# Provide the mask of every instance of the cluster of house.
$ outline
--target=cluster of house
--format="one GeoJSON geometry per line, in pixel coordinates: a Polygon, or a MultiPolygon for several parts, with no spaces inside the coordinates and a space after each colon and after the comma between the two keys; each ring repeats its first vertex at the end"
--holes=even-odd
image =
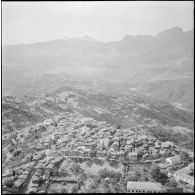
{"type": "Polygon", "coordinates": [[[3,191],[7,189],[7,184],[8,182],[12,182],[11,191],[16,192],[17,192],[26,185],[27,180],[32,171],[33,167],[35,166],[35,162],[29,162],[31,163],[24,164],[21,166],[17,166],[12,169],[7,173],[2,175],[2,181],[3,179],[2,185],[3,183],[2,189],[3,187],[3,191]]]}
{"type": "Polygon", "coordinates": [[[15,97],[9,96],[5,96],[7,97],[3,97],[2,102],[4,104],[8,104],[8,105],[13,107],[14,108],[19,109],[25,111],[30,111],[30,109],[28,105],[24,102],[22,98],[15,97]]]}
{"type": "MultiPolygon", "coordinates": [[[[130,193],[164,193],[168,190],[160,183],[156,182],[154,182],[136,181],[128,181],[127,184],[127,192],[130,193]]],[[[177,182],[179,182],[181,181],[192,186],[194,186],[194,163],[190,163],[187,167],[184,167],[176,171],[172,172],[168,172],[168,176],[170,177],[174,177],[177,182]]],[[[170,166],[174,166],[177,165],[181,163],[181,158],[177,155],[172,157],[166,158],[166,164],[167,162],[170,166]]],[[[143,168],[142,166],[138,166],[138,168],[133,166],[131,166],[131,169],[133,168],[133,170],[129,170],[130,172],[134,174],[136,168],[136,172],[144,173],[143,168]]],[[[176,190],[175,188],[173,192],[176,192],[177,188],[176,190]]],[[[182,191],[183,193],[183,188],[182,191]]]]}
{"type": "MultiPolygon", "coordinates": [[[[72,156],[91,157],[95,157],[104,158],[108,157],[115,160],[120,159],[135,161],[139,159],[143,161],[150,160],[158,159],[164,155],[172,156],[177,154],[180,152],[180,148],[177,148],[172,142],[168,142],[162,143],[154,137],[136,134],[135,132],[129,129],[117,129],[105,124],[103,125],[97,124],[97,122],[90,118],[85,118],[80,123],[78,119],[76,125],[74,119],[72,123],[72,128],[63,129],[60,131],[56,131],[55,135],[59,137],[59,139],[56,139],[56,144],[52,147],[53,151],[52,154],[63,156],[72,156]]],[[[60,122],[58,127],[60,129],[60,122]]]]}
{"type": "Polygon", "coordinates": [[[191,164],[188,166],[176,171],[174,174],[174,177],[177,181],[181,181],[180,180],[184,182],[194,186],[194,176],[191,176],[190,174],[193,170],[194,172],[194,164],[195,163],[191,164]]]}
{"type": "Polygon", "coordinates": [[[51,110],[47,109],[44,108],[43,104],[47,102],[58,105],[58,107],[62,107],[61,108],[66,110],[70,108],[71,108],[71,106],[75,107],[71,103],[67,101],[70,98],[75,97],[75,93],[74,93],[70,91],[65,91],[67,92],[61,92],[61,93],[56,95],[54,94],[50,94],[41,96],[29,97],[28,96],[20,97],[7,96],[2,98],[2,103],[6,105],[6,104],[14,108],[27,112],[33,113],[37,113],[38,111],[36,110],[41,110],[41,114],[43,111],[44,113],[54,114],[53,113],[51,110]]]}
{"type": "MultiPolygon", "coordinates": [[[[144,161],[149,160],[153,160],[161,157],[166,154],[166,155],[171,156],[176,155],[180,152],[180,148],[176,147],[172,142],[168,142],[162,143],[158,140],[153,137],[149,136],[137,135],[129,129],[124,130],[120,129],[116,129],[108,125],[103,124],[99,124],[91,118],[86,118],[82,119],[71,114],[69,117],[63,118],[58,117],[58,126],[53,134],[47,137],[48,139],[37,144],[36,146],[36,150],[44,150],[49,148],[53,151],[49,153],[51,154],[62,156],[70,156],[93,157],[105,158],[108,156],[112,159],[137,160],[138,158],[144,161]],[[52,140],[55,140],[53,146],[51,146],[52,140]],[[95,147],[96,151],[97,152],[93,152],[95,147]],[[66,124],[67,128],[63,126],[66,124]]],[[[46,127],[52,124],[52,120],[47,120],[43,122],[46,127]]]]}
{"type": "MultiPolygon", "coordinates": [[[[171,177],[173,176],[174,177],[176,181],[182,181],[191,185],[194,186],[194,163],[195,162],[191,163],[187,166],[185,167],[181,166],[183,167],[181,168],[176,171],[170,171],[169,169],[168,173],[168,176],[171,177]]],[[[182,162],[180,157],[181,156],[177,155],[172,157],[166,158],[166,162],[170,164],[171,165],[178,165],[182,162]]]]}
{"type": "Polygon", "coordinates": [[[63,158],[43,158],[45,157],[43,152],[39,152],[31,156],[33,157],[29,159],[28,163],[20,165],[15,166],[8,170],[8,172],[4,173],[2,179],[3,179],[2,186],[3,192],[7,191],[15,193],[22,192],[26,187],[28,185],[30,186],[25,193],[34,193],[39,189],[40,185],[40,180],[44,181],[46,185],[40,186],[44,189],[40,189],[39,191],[44,192],[42,193],[46,192],[48,185],[47,186],[49,179],[51,170],[65,159],[63,158]],[[13,185],[9,186],[7,183],[11,181],[13,185]],[[31,181],[28,180],[30,179],[31,181]]]}
{"type": "Polygon", "coordinates": [[[59,164],[65,159],[63,158],[57,158],[53,159],[43,159],[39,161],[38,162],[34,168],[35,172],[32,177],[32,183],[29,190],[27,190],[31,193],[36,193],[38,191],[44,193],[46,192],[49,184],[51,170],[59,164]],[[44,185],[40,185],[40,181],[44,182],[44,185]]]}
{"type": "MultiPolygon", "coordinates": [[[[50,173],[56,162],[50,161],[44,163],[40,160],[42,159],[55,157],[53,161],[62,159],[66,156],[75,156],[83,158],[88,158],[95,157],[107,159],[108,158],[117,160],[121,159],[126,161],[145,162],[161,159],[161,157],[168,156],[165,161],[170,165],[175,165],[181,160],[178,154],[180,153],[181,149],[177,147],[171,142],[161,142],[152,136],[142,135],[130,129],[123,129],[115,128],[107,124],[98,122],[91,118],[82,118],[82,116],[73,114],[72,113],[66,116],[56,116],[55,121],[50,119],[45,121],[37,126],[32,131],[38,131],[42,134],[42,138],[37,140],[32,143],[28,143],[28,146],[37,153],[30,156],[30,160],[33,162],[40,162],[35,167],[36,171],[32,178],[33,187],[31,192],[36,192],[38,188],[38,181],[40,177],[45,180],[49,177],[50,173]]],[[[127,184],[128,192],[161,192],[162,190],[160,184],[154,183],[132,182],[127,184]]],[[[175,180],[179,179],[192,185],[194,177],[189,175],[186,169],[177,170],[174,174],[175,180]]],[[[18,188],[24,185],[26,180],[30,173],[27,170],[21,179],[14,182],[14,186],[18,188]]]]}

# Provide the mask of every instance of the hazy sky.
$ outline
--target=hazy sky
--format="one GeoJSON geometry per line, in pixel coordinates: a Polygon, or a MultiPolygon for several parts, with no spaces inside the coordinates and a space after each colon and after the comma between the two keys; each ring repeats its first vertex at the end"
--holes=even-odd
{"type": "Polygon", "coordinates": [[[40,42],[62,38],[62,39],[81,36],[86,34],[91,36],[97,40],[106,42],[108,41],[121,40],[125,34],[130,34],[134,35],[141,34],[148,34],[155,35],[160,31],[177,26],[182,27],[184,31],[189,30],[193,28],[193,12],[194,6],[193,1],[189,2],[174,1],[170,2],[167,1],[163,2],[137,2],[132,2],[128,1],[120,2],[88,2],[51,2],[2,2],[2,40],[3,44],[12,44],[23,43],[40,42]]]}

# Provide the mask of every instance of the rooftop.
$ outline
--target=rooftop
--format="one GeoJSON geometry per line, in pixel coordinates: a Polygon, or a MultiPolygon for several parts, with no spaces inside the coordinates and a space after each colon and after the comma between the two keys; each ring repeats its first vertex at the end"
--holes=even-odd
{"type": "Polygon", "coordinates": [[[174,142],[167,141],[163,143],[162,142],[162,147],[167,147],[175,145],[172,143],[174,142]]]}
{"type": "Polygon", "coordinates": [[[179,175],[188,179],[193,179],[194,181],[194,177],[189,175],[190,171],[189,167],[185,167],[175,172],[176,175],[179,175]]]}
{"type": "Polygon", "coordinates": [[[161,183],[149,182],[136,182],[128,181],[127,184],[127,188],[130,189],[137,189],[152,190],[161,190],[162,188],[161,183]]]}
{"type": "Polygon", "coordinates": [[[166,159],[170,159],[172,161],[177,161],[181,160],[180,156],[179,155],[175,155],[177,156],[173,156],[166,159]]]}
{"type": "Polygon", "coordinates": [[[137,155],[137,152],[130,152],[129,155],[137,155]]]}

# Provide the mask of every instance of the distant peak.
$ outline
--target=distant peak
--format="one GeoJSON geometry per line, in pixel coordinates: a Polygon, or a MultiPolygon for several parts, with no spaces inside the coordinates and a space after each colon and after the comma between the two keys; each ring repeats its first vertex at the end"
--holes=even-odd
{"type": "Polygon", "coordinates": [[[85,35],[79,38],[86,40],[91,40],[95,41],[95,39],[87,35],[85,35]]]}
{"type": "Polygon", "coordinates": [[[191,29],[185,32],[186,33],[194,33],[194,29],[191,29]]]}
{"type": "Polygon", "coordinates": [[[125,34],[127,35],[123,36],[123,40],[127,40],[138,39],[150,39],[154,37],[151,35],[147,35],[141,34],[137,35],[133,35],[125,34]]]}
{"type": "Polygon", "coordinates": [[[169,35],[182,34],[183,33],[183,29],[180,27],[174,27],[160,32],[156,35],[159,36],[163,36],[166,35],[164,36],[169,35]]]}
{"type": "Polygon", "coordinates": [[[97,41],[95,39],[90,36],[86,35],[84,35],[80,37],[75,37],[68,40],[81,40],[84,41],[82,40],[87,41],[97,41]]]}

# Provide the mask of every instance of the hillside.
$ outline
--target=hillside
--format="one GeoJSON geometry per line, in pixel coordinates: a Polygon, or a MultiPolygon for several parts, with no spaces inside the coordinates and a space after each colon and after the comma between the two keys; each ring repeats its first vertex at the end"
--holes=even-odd
{"type": "MultiPolygon", "coordinates": [[[[15,128],[27,126],[44,120],[48,118],[55,118],[56,115],[69,112],[78,113],[86,117],[91,117],[98,121],[104,121],[112,125],[115,124],[115,125],[119,124],[123,128],[132,128],[135,126],[139,126],[140,131],[144,133],[151,133],[155,136],[155,132],[150,130],[152,127],[162,129],[168,125],[170,134],[176,134],[172,129],[177,126],[181,128],[184,127],[188,129],[192,134],[194,129],[194,114],[177,108],[164,102],[157,101],[151,98],[134,93],[130,93],[125,95],[116,93],[109,94],[105,94],[87,89],[83,89],[75,87],[63,87],[40,96],[33,97],[27,96],[17,99],[13,97],[3,97],[2,111],[3,121],[10,121],[5,126],[3,122],[3,128],[6,129],[7,125],[11,124],[15,126],[15,128]],[[29,122],[26,124],[23,122],[29,122]]],[[[183,131],[184,135],[188,137],[182,139],[188,139],[190,133],[183,131]]],[[[177,143],[181,145],[181,142],[177,143]]],[[[191,148],[191,146],[185,146],[191,148]]]]}

